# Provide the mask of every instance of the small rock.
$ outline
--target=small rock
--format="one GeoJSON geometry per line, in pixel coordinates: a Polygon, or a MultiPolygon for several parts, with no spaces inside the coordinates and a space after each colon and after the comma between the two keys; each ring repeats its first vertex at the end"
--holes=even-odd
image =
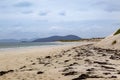
{"type": "Polygon", "coordinates": [[[102,56],[108,56],[106,54],[102,54],[102,56]]]}
{"type": "Polygon", "coordinates": [[[66,68],[62,71],[64,72],[68,71],[74,68],[70,67],[67,67],[69,68],[66,68]]]}
{"type": "Polygon", "coordinates": [[[72,75],[76,75],[78,73],[75,71],[71,71],[73,72],[64,73],[61,75],[67,76],[72,75]]]}
{"type": "Polygon", "coordinates": [[[43,74],[45,72],[40,71],[38,72],[36,73],[38,74],[43,74]]]}
{"type": "Polygon", "coordinates": [[[99,64],[104,65],[109,64],[107,62],[103,62],[95,61],[93,62],[99,64]]]}
{"type": "Polygon", "coordinates": [[[23,69],[27,67],[25,66],[24,66],[19,69],[23,69]]]}
{"type": "Polygon", "coordinates": [[[111,76],[111,78],[117,78],[117,76],[111,76]]]}
{"type": "Polygon", "coordinates": [[[86,79],[90,76],[87,74],[82,74],[77,78],[71,80],[81,80],[86,79]]]}
{"type": "Polygon", "coordinates": [[[94,71],[94,68],[90,68],[92,69],[88,69],[85,71],[94,71]]]}
{"type": "Polygon", "coordinates": [[[120,74],[120,70],[119,72],[116,74],[120,74]]]}
{"type": "Polygon", "coordinates": [[[32,63],[32,65],[35,65],[37,63],[32,63]]]}
{"type": "Polygon", "coordinates": [[[2,76],[8,73],[13,72],[15,71],[13,70],[10,70],[6,71],[0,71],[0,76],[2,76]]]}
{"type": "Polygon", "coordinates": [[[102,73],[106,75],[112,74],[110,73],[102,73]]]}
{"type": "Polygon", "coordinates": [[[115,68],[107,66],[100,66],[107,69],[115,69],[115,68]]]}
{"type": "Polygon", "coordinates": [[[77,65],[79,64],[75,62],[71,64],[68,66],[72,66],[77,65]]]}
{"type": "Polygon", "coordinates": [[[45,58],[51,59],[51,56],[46,56],[45,58]]]}
{"type": "Polygon", "coordinates": [[[64,62],[69,62],[69,60],[65,60],[64,62]]]}

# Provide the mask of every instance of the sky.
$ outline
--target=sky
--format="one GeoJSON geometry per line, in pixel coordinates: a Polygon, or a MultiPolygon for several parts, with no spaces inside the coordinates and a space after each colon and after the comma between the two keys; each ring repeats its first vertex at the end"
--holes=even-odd
{"type": "Polygon", "coordinates": [[[120,0],[0,0],[0,39],[26,39],[39,38],[51,36],[56,35],[61,35],[61,36],[73,34],[79,36],[83,38],[104,37],[109,35],[116,31],[119,27],[120,29],[120,0]]]}

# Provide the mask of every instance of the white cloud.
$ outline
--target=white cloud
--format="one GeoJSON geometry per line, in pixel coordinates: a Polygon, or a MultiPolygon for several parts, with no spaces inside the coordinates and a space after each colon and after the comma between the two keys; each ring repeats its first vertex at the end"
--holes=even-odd
{"type": "Polygon", "coordinates": [[[64,28],[57,26],[53,26],[48,29],[53,30],[60,30],[64,28]]]}

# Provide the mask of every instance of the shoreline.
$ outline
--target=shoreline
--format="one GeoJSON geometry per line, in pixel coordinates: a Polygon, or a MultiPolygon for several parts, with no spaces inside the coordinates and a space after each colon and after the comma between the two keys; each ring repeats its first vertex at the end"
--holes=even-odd
{"type": "Polygon", "coordinates": [[[84,41],[86,42],[54,42],[58,44],[56,45],[47,45],[35,46],[31,46],[19,47],[5,48],[1,48],[0,51],[0,55],[1,53],[7,51],[5,52],[10,51],[14,51],[12,50],[16,51],[19,50],[17,51],[24,50],[37,49],[35,48],[40,49],[41,49],[53,47],[62,47],[67,46],[65,47],[72,46],[78,46],[76,45],[80,46],[78,45],[84,45],[90,43],[96,43],[94,42],[88,42],[84,41]]]}

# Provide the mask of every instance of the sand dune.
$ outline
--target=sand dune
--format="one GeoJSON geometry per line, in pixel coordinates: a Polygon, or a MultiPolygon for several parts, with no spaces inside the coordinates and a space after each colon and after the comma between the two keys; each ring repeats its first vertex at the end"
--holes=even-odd
{"type": "Polygon", "coordinates": [[[113,34],[107,37],[101,41],[94,45],[101,48],[112,49],[119,49],[120,51],[120,34],[113,35],[116,33],[113,34]]]}

